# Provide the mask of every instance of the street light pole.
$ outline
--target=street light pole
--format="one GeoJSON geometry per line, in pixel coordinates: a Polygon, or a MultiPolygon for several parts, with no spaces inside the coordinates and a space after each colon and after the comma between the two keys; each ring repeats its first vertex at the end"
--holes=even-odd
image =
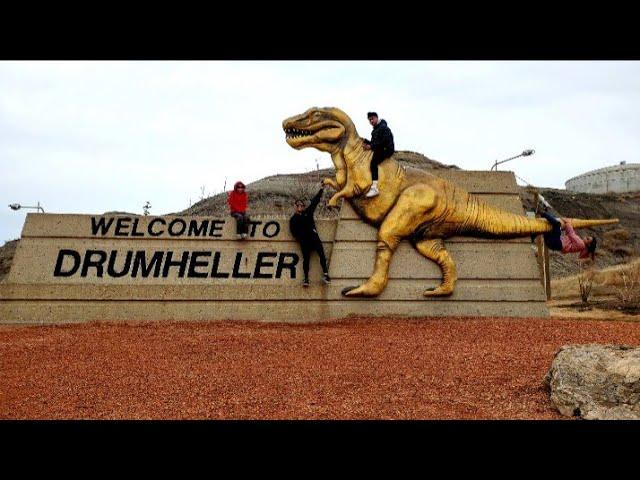
{"type": "Polygon", "coordinates": [[[10,204],[9,206],[11,209],[16,211],[22,208],[31,209],[38,209],[36,210],[43,212],[41,213],[46,213],[38,200],[37,205],[38,206],[24,206],[18,203],[10,204]]]}
{"type": "Polygon", "coordinates": [[[497,165],[513,160],[517,158],[525,156],[529,156],[535,153],[535,150],[531,149],[527,149],[529,150],[525,150],[520,154],[516,156],[505,159],[506,160],[498,161],[496,160],[494,164],[491,169],[491,171],[497,171],[497,165]]]}

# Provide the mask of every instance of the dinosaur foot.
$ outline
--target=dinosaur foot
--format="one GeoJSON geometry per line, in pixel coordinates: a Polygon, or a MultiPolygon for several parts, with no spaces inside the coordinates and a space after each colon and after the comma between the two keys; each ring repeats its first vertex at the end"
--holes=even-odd
{"type": "Polygon", "coordinates": [[[351,286],[343,288],[341,292],[343,296],[354,297],[370,297],[377,296],[380,292],[371,290],[364,285],[360,286],[351,286]]]}
{"type": "Polygon", "coordinates": [[[428,297],[437,297],[450,296],[453,292],[453,287],[449,287],[441,285],[440,286],[427,289],[423,292],[423,296],[428,297]]]}

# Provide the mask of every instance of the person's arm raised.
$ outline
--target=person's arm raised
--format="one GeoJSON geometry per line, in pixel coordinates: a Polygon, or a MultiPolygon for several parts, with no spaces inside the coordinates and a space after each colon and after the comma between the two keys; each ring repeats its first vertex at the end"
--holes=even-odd
{"type": "Polygon", "coordinates": [[[323,185],[318,192],[311,201],[309,206],[307,207],[306,212],[307,213],[313,215],[314,212],[321,198],[324,189],[323,185]]]}

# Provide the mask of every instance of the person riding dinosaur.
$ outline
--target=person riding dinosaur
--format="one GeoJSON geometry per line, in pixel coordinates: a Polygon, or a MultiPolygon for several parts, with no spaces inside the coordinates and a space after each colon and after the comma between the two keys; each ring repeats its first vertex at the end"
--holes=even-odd
{"type": "Polygon", "coordinates": [[[367,116],[370,123],[373,127],[371,141],[364,139],[365,144],[364,149],[373,151],[373,155],[370,166],[372,178],[372,184],[370,190],[366,195],[367,199],[379,195],[378,184],[378,165],[386,159],[392,156],[395,148],[393,135],[385,120],[379,118],[377,112],[368,112],[367,116]]]}

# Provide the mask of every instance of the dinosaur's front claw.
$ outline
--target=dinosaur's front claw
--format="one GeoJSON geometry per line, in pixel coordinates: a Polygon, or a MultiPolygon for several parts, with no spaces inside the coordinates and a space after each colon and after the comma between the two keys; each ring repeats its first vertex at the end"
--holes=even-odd
{"type": "Polygon", "coordinates": [[[327,186],[329,186],[335,190],[338,190],[338,187],[337,182],[330,178],[324,178],[322,181],[322,185],[327,186]]]}
{"type": "Polygon", "coordinates": [[[327,202],[327,206],[330,207],[338,207],[338,202],[341,197],[341,195],[335,194],[335,195],[331,197],[331,199],[327,202]]]}
{"type": "Polygon", "coordinates": [[[450,296],[453,292],[453,287],[449,287],[441,285],[440,286],[428,289],[423,292],[423,296],[428,297],[435,297],[450,296]]]}

